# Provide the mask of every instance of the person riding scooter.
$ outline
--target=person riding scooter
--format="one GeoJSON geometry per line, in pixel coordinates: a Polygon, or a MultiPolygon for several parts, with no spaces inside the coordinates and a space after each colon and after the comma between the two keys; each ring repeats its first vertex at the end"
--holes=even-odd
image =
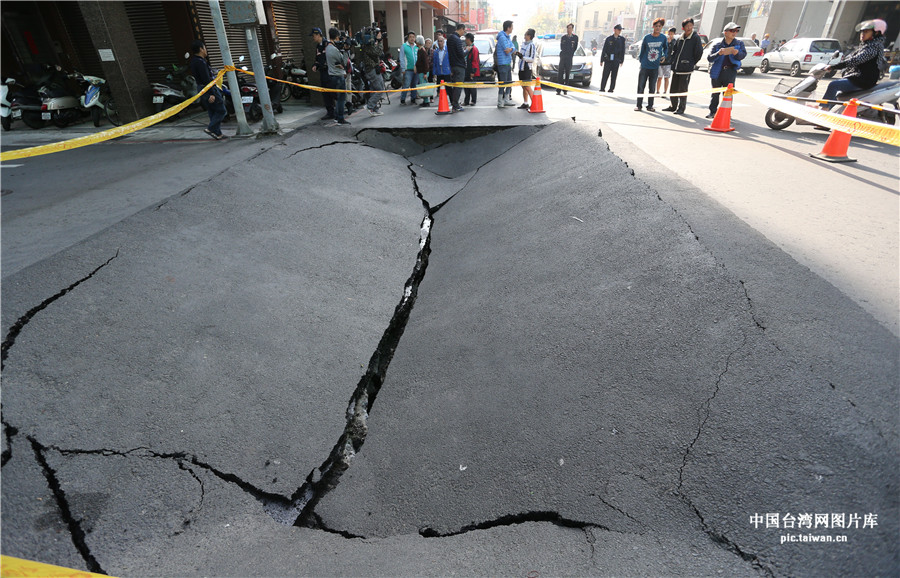
{"type": "MultiPolygon", "coordinates": [[[[883,35],[887,28],[886,22],[878,19],[861,22],[856,28],[860,35],[860,45],[857,50],[843,58],[839,63],[826,67],[825,72],[835,70],[846,69],[843,79],[830,82],[823,97],[824,100],[834,100],[838,93],[855,92],[869,89],[876,85],[881,75],[879,61],[883,59],[884,41],[883,35]]],[[[822,107],[826,109],[831,106],[826,104],[822,107]]]]}

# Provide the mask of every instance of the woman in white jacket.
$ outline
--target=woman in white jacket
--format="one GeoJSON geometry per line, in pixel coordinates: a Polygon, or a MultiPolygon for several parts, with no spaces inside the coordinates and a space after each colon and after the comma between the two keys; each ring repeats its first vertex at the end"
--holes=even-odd
{"type": "MultiPolygon", "coordinates": [[[[518,63],[518,76],[520,81],[527,82],[533,79],[533,70],[535,55],[535,47],[533,40],[535,33],[535,29],[528,29],[525,34],[525,40],[515,55],[519,58],[518,63]]],[[[528,110],[533,94],[533,88],[529,85],[522,85],[524,103],[517,108],[528,110]]]]}

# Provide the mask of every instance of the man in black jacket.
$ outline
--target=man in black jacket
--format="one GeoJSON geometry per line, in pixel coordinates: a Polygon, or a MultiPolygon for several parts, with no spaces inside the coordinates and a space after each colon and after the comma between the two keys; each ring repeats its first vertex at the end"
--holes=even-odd
{"type": "MultiPolygon", "coordinates": [[[[560,48],[559,65],[557,79],[557,84],[568,85],[568,78],[571,73],[573,58],[579,44],[578,36],[573,33],[574,29],[574,24],[567,24],[567,31],[566,35],[562,36],[560,42],[560,48]]],[[[560,95],[560,89],[557,89],[556,94],[560,95]]],[[[568,91],[563,91],[566,95],[568,91]]]]}
{"type": "MultiPolygon", "coordinates": [[[[451,83],[460,83],[464,81],[466,70],[466,58],[464,44],[460,37],[460,33],[465,34],[465,24],[459,23],[456,27],[455,31],[451,32],[447,39],[448,56],[451,69],[451,83]]],[[[462,87],[451,87],[450,102],[453,112],[461,112],[465,109],[459,104],[459,99],[462,92],[462,87]]]]}
{"type": "MultiPolygon", "coordinates": [[[[687,92],[689,86],[690,78],[696,64],[702,57],[703,50],[702,41],[699,36],[693,32],[694,22],[692,18],[685,18],[682,23],[683,35],[679,36],[675,43],[674,53],[670,59],[673,75],[670,93],[675,94],[687,92]]],[[[686,96],[670,96],[671,105],[662,110],[684,115],[686,106],[686,96]]]]}
{"type": "MultiPolygon", "coordinates": [[[[328,72],[328,67],[325,52],[328,44],[325,40],[321,29],[317,27],[312,28],[310,36],[314,39],[316,46],[315,62],[312,68],[312,72],[318,72],[320,76],[320,86],[323,88],[332,88],[331,78],[328,72]]],[[[335,97],[335,93],[329,92],[322,92],[326,113],[321,120],[334,119],[335,97]]]]}
{"type": "MultiPolygon", "coordinates": [[[[221,122],[227,115],[223,92],[215,85],[199,97],[200,104],[209,114],[209,123],[204,132],[216,140],[221,140],[226,138],[221,131],[221,122]]],[[[189,68],[199,87],[204,87],[216,77],[207,60],[207,50],[202,40],[194,40],[191,47],[192,56],[189,62],[189,68]]]]}
{"type": "Polygon", "coordinates": [[[600,92],[605,92],[606,85],[608,78],[610,81],[610,94],[614,91],[619,67],[624,63],[625,49],[625,40],[621,35],[622,26],[619,24],[614,25],[614,33],[605,39],[601,55],[601,65],[603,69],[600,92]]]}

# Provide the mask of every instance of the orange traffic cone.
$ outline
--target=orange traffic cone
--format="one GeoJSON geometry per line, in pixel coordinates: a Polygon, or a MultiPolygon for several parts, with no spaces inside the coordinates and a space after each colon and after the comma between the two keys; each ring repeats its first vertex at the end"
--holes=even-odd
{"type": "Polygon", "coordinates": [[[729,132],[736,129],[730,126],[733,95],[733,84],[728,84],[727,88],[723,95],[722,101],[716,112],[715,116],[712,123],[709,127],[705,127],[704,130],[719,132],[729,132]]]}
{"type": "Polygon", "coordinates": [[[434,113],[437,115],[441,115],[452,114],[449,106],[449,102],[443,80],[441,80],[440,86],[439,103],[438,110],[434,113]]]}
{"type": "MultiPolygon", "coordinates": [[[[833,130],[820,153],[814,154],[810,153],[810,156],[822,160],[829,162],[856,162],[857,159],[849,158],[847,154],[851,138],[851,134],[833,130]]],[[[856,118],[857,114],[858,101],[853,98],[847,105],[843,115],[856,118]]]]}
{"type": "Polygon", "coordinates": [[[541,87],[539,78],[535,78],[535,84],[532,99],[531,105],[528,110],[529,113],[544,113],[546,112],[543,108],[541,87]]]}

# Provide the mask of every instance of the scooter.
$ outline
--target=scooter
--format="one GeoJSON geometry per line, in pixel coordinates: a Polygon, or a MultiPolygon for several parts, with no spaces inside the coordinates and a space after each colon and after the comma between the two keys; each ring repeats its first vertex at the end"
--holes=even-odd
{"type": "MultiPolygon", "coordinates": [[[[841,101],[848,101],[853,98],[869,104],[880,105],[890,104],[897,110],[900,97],[900,80],[879,84],[869,90],[839,93],[837,99],[841,101]]],[[[775,88],[775,92],[789,96],[804,98],[809,97],[815,93],[819,80],[826,76],[826,63],[820,63],[813,67],[807,77],[792,85],[791,81],[781,80],[775,88]]],[[[774,130],[783,130],[795,122],[799,125],[819,126],[814,123],[799,119],[774,109],[769,109],[766,114],[765,119],[767,126],[774,130]]],[[[864,118],[887,124],[894,124],[897,115],[890,112],[881,111],[867,107],[860,107],[857,114],[857,118],[864,118]]],[[[841,114],[846,105],[836,104],[830,108],[830,112],[841,114]]],[[[806,103],[812,108],[818,108],[817,103],[806,103]]]]}
{"type": "MultiPolygon", "coordinates": [[[[0,84],[0,124],[2,124],[2,128],[7,131],[11,129],[11,124],[13,119],[12,115],[11,104],[9,97],[12,86],[16,85],[16,81],[12,78],[7,78],[1,86],[0,84]]],[[[21,111],[19,111],[19,117],[21,117],[21,111]]]]}
{"type": "Polygon", "coordinates": [[[41,108],[42,102],[35,86],[24,86],[12,79],[7,79],[5,86],[16,86],[20,88],[11,95],[7,94],[7,97],[10,103],[10,116],[4,120],[3,126],[8,130],[5,120],[9,120],[10,128],[12,120],[20,119],[29,127],[35,129],[42,128],[47,123],[42,118],[41,108]]]}
{"type": "Polygon", "coordinates": [[[153,94],[152,100],[156,113],[176,105],[197,94],[198,88],[196,80],[190,73],[186,65],[180,66],[172,65],[171,69],[160,66],[158,70],[167,72],[165,83],[152,83],[153,94]]]}
{"type": "Polygon", "coordinates": [[[81,75],[81,79],[86,85],[86,90],[80,99],[80,103],[83,108],[89,111],[93,123],[95,127],[99,127],[103,116],[114,126],[120,126],[118,114],[108,85],[105,80],[99,77],[87,75],[81,75]]]}
{"type": "Polygon", "coordinates": [[[283,112],[283,107],[281,103],[280,95],[283,86],[291,86],[272,79],[276,76],[274,75],[275,67],[271,64],[265,65],[266,81],[274,114],[279,114],[283,112]]]}
{"type": "MultiPolygon", "coordinates": [[[[294,83],[308,85],[309,83],[308,76],[303,63],[298,67],[294,65],[293,60],[289,58],[283,61],[282,70],[284,79],[294,83]]],[[[298,86],[281,83],[279,91],[273,94],[280,94],[280,98],[281,102],[285,102],[292,97],[298,100],[302,98],[309,100],[310,96],[309,90],[298,86]]],[[[273,54],[273,59],[277,56],[273,54]]]]}
{"type": "Polygon", "coordinates": [[[63,128],[81,118],[82,112],[79,99],[66,88],[66,79],[76,79],[80,76],[77,72],[73,74],[65,74],[58,65],[55,70],[62,74],[51,78],[50,82],[41,86],[38,90],[42,100],[41,107],[41,119],[45,121],[49,120],[58,127],[63,128]]]}

